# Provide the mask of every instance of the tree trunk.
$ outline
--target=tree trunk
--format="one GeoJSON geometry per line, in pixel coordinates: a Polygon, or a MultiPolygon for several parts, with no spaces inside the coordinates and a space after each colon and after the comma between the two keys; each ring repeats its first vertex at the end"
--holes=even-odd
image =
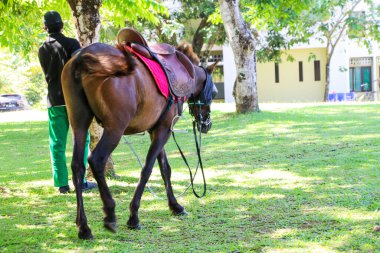
{"type": "Polygon", "coordinates": [[[82,46],[84,47],[99,41],[101,23],[100,20],[99,9],[102,3],[102,0],[67,0],[71,9],[72,13],[75,23],[77,34],[78,39],[82,46]]]}
{"type": "Polygon", "coordinates": [[[195,33],[194,34],[192,42],[193,51],[199,56],[201,56],[202,48],[204,44],[204,40],[205,34],[204,28],[210,25],[206,18],[202,18],[195,33]]]}
{"type": "Polygon", "coordinates": [[[324,102],[328,102],[328,97],[330,90],[330,60],[328,56],[326,66],[326,80],[324,96],[324,102]]]}
{"type": "MultiPolygon", "coordinates": [[[[99,9],[102,3],[102,0],[67,0],[72,12],[75,23],[77,34],[78,39],[83,48],[84,47],[99,41],[101,23],[100,20],[99,9]]],[[[95,120],[94,120],[90,127],[90,150],[92,151],[96,145],[99,141],[103,133],[103,128],[97,124],[95,120]]],[[[111,176],[115,175],[114,169],[114,165],[111,155],[107,162],[105,171],[106,175],[111,176]]],[[[87,176],[91,177],[93,172],[89,169],[87,169],[87,176]]]]}
{"type": "Polygon", "coordinates": [[[332,41],[332,37],[331,33],[330,33],[325,34],[325,35],[327,39],[326,46],[326,54],[325,52],[326,58],[326,64],[325,68],[326,74],[325,80],[324,95],[323,100],[324,102],[328,102],[328,98],[330,90],[330,64],[333,53],[336,45],[339,40],[340,35],[339,35],[337,40],[334,44],[332,41]]]}
{"type": "Polygon", "coordinates": [[[250,31],[242,17],[240,12],[238,0],[219,0],[221,13],[224,25],[234,57],[237,73],[237,78],[235,83],[234,94],[236,105],[236,110],[238,113],[255,112],[259,112],[256,78],[256,59],[255,50],[256,42],[251,31],[250,31]]]}
{"type": "MultiPolygon", "coordinates": [[[[90,148],[91,152],[95,148],[101,137],[104,129],[98,124],[97,123],[95,118],[90,126],[90,148]]],[[[105,168],[105,175],[108,177],[115,177],[116,175],[114,168],[114,163],[111,155],[107,161],[105,168]]],[[[87,177],[93,177],[91,169],[87,169],[87,177]]]]}

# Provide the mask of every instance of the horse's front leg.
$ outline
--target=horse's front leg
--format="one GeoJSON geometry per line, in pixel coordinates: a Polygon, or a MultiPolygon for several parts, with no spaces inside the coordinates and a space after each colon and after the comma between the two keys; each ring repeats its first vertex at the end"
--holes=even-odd
{"type": "Polygon", "coordinates": [[[164,147],[159,154],[157,158],[157,160],[159,164],[161,175],[164,181],[167,195],[168,205],[170,209],[174,215],[185,215],[187,214],[185,210],[182,206],[178,204],[177,200],[174,195],[171,182],[171,168],[168,161],[164,147]]]}
{"type": "Polygon", "coordinates": [[[170,136],[170,130],[167,128],[162,128],[154,131],[150,136],[152,141],[147,155],[145,165],[142,170],[139,181],[135,190],[134,195],[130,204],[130,216],[128,221],[127,226],[132,229],[140,229],[138,213],[139,208],[142,195],[147,182],[152,172],[153,167],[156,159],[161,150],[168,140],[170,136]]]}

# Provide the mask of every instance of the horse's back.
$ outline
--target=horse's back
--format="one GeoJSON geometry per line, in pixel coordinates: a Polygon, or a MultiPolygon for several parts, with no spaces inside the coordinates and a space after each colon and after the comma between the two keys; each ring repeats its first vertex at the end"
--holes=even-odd
{"type": "Polygon", "coordinates": [[[105,127],[122,129],[126,134],[140,132],[147,130],[155,124],[165,105],[166,99],[160,95],[153,79],[146,67],[140,62],[132,57],[130,53],[121,51],[114,47],[105,44],[95,43],[83,49],[71,63],[72,72],[77,73],[80,77],[82,87],[86,96],[87,102],[98,121],[105,127]]]}
{"type": "Polygon", "coordinates": [[[85,53],[90,53],[96,55],[102,55],[106,54],[108,55],[123,56],[123,54],[121,51],[114,47],[107,44],[101,43],[94,43],[90,45],[86,47],[85,47],[80,51],[79,55],[85,53]]]}

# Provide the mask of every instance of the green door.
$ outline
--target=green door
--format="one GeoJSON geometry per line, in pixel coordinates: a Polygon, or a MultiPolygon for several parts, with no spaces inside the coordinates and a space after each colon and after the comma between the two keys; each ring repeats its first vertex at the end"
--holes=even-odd
{"type": "Polygon", "coordinates": [[[362,70],[362,79],[363,91],[371,91],[371,67],[363,67],[362,70]]]}
{"type": "Polygon", "coordinates": [[[351,67],[349,71],[350,83],[350,90],[354,92],[365,92],[370,91],[372,90],[371,79],[371,67],[351,67]]]}

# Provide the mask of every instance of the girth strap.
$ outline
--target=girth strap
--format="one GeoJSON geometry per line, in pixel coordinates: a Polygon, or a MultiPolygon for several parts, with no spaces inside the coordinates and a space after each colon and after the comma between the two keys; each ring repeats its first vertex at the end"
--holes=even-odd
{"type": "Polygon", "coordinates": [[[161,113],[160,117],[158,119],[151,129],[148,131],[150,132],[154,130],[165,118],[173,103],[174,102],[172,97],[170,96],[169,95],[166,105],[161,113]]]}

